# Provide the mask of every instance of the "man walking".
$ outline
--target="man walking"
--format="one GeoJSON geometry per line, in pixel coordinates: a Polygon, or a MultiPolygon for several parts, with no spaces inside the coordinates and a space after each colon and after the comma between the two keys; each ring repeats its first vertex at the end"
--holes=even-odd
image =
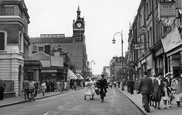
{"type": "Polygon", "coordinates": [[[138,90],[139,91],[137,92],[142,94],[142,100],[143,106],[145,109],[145,111],[149,113],[150,112],[149,101],[150,95],[153,89],[152,83],[152,79],[150,78],[149,77],[146,71],[144,72],[144,76],[141,80],[139,84],[138,90]]]}
{"type": "Polygon", "coordinates": [[[24,80],[23,83],[23,87],[24,97],[26,101],[28,99],[29,101],[29,86],[30,82],[28,80],[24,80]]]}

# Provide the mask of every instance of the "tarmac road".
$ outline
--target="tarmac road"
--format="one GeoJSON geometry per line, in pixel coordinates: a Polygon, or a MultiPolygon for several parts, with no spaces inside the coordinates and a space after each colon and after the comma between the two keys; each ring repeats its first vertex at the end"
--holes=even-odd
{"type": "Polygon", "coordinates": [[[112,88],[114,89],[108,89],[107,95],[104,102],[101,102],[100,97],[96,95],[94,100],[89,100],[87,97],[87,100],[84,100],[83,95],[84,90],[80,90],[74,91],[60,95],[55,96],[47,98],[40,99],[35,101],[36,102],[28,102],[0,108],[0,115],[143,115],[141,111],[123,94],[117,89],[112,88]]]}

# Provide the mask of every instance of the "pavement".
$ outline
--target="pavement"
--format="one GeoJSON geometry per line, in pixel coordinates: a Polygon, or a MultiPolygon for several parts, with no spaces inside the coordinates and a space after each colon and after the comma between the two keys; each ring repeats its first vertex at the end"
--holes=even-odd
{"type": "MultiPolygon", "coordinates": [[[[4,98],[3,101],[0,101],[0,108],[3,107],[14,105],[22,103],[29,102],[23,98],[25,97],[19,96],[16,97],[4,98]]],[[[53,96],[59,95],[73,91],[76,91],[74,90],[70,90],[66,91],[61,91],[63,92],[58,91],[46,93],[45,94],[43,97],[42,93],[38,93],[36,97],[35,98],[36,100],[45,98],[53,96]]],[[[78,90],[83,89],[83,87],[79,87],[79,88],[76,89],[78,90]]]]}
{"type": "Polygon", "coordinates": [[[174,99],[172,102],[172,106],[170,109],[169,107],[166,109],[162,108],[164,107],[163,105],[163,101],[161,101],[161,107],[160,105],[161,109],[160,110],[158,109],[153,108],[155,107],[150,106],[150,111],[151,109],[150,113],[146,113],[142,105],[142,96],[141,94],[137,94],[135,90],[134,93],[135,94],[131,94],[127,92],[127,90],[126,86],[124,91],[120,90],[131,102],[133,102],[134,105],[145,115],[182,115],[182,102],[180,107],[177,107],[177,105],[174,99]]]}

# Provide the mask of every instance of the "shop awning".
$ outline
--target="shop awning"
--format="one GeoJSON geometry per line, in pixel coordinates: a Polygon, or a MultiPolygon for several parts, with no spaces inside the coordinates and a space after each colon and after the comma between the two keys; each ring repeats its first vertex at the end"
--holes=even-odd
{"type": "Polygon", "coordinates": [[[78,79],[78,78],[73,71],[68,69],[67,74],[67,79],[69,80],[74,79],[78,79]]]}

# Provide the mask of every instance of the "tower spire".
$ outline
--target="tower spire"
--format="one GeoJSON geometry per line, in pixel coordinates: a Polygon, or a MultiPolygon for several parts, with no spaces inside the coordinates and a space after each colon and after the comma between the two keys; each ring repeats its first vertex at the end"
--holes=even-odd
{"type": "Polygon", "coordinates": [[[78,4],[77,14],[77,18],[80,18],[80,14],[81,12],[78,4]]]}

